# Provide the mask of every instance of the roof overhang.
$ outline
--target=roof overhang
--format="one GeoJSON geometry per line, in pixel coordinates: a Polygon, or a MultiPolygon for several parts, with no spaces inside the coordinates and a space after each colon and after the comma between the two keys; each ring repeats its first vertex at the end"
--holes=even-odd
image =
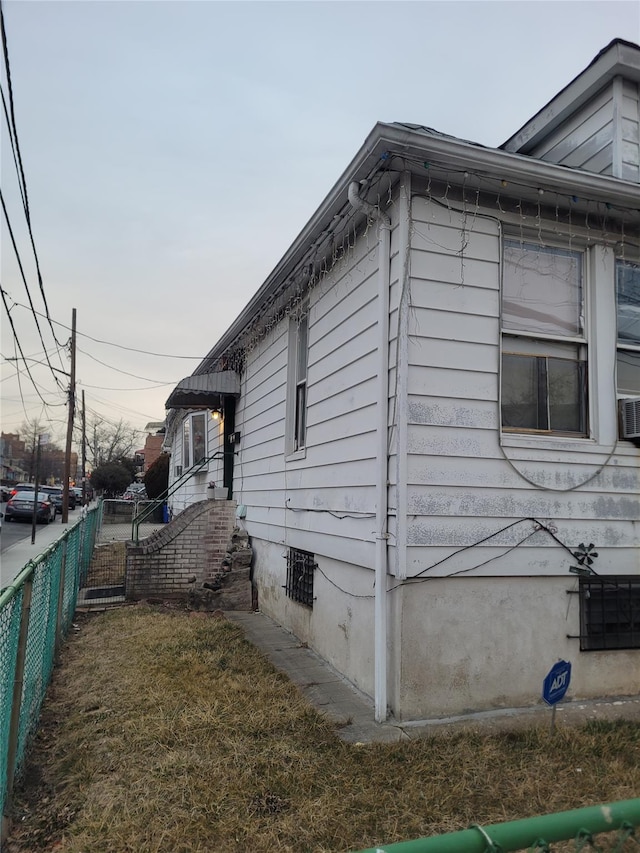
{"type": "Polygon", "coordinates": [[[640,48],[633,43],[619,39],[615,39],[595,57],[593,61],[575,78],[556,95],[519,130],[499,147],[510,153],[528,153],[544,138],[615,78],[619,76],[640,83],[640,48]]]}
{"type": "Polygon", "coordinates": [[[240,397],[240,380],[238,374],[233,371],[219,371],[189,376],[181,380],[175,387],[166,402],[166,409],[203,408],[220,408],[224,396],[240,397]]]}
{"type": "Polygon", "coordinates": [[[194,375],[203,375],[236,344],[254,316],[270,303],[281,284],[302,261],[319,234],[330,227],[331,222],[348,208],[347,192],[350,182],[366,180],[395,156],[401,158],[405,168],[425,176],[423,163],[428,160],[431,174],[435,176],[440,168],[443,174],[468,171],[487,188],[494,186],[499,193],[502,181],[513,182],[522,198],[538,199],[539,188],[604,203],[614,203],[624,208],[638,209],[638,186],[620,179],[578,170],[462,140],[415,125],[377,123],[362,146],[316,212],[261,287],[195,370],[194,375]]]}

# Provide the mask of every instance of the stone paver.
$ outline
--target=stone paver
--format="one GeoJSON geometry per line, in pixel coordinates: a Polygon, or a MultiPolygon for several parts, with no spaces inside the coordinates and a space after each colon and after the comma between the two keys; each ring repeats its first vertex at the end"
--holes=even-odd
{"type": "MultiPolygon", "coordinates": [[[[358,690],[303,643],[264,614],[257,612],[228,611],[225,615],[242,627],[248,640],[264,653],[277,669],[288,675],[312,705],[334,722],[339,736],[347,742],[389,742],[450,733],[461,730],[480,730],[490,732],[519,729],[534,725],[551,725],[551,709],[543,705],[527,708],[502,709],[440,719],[405,722],[399,722],[391,719],[383,723],[375,723],[374,706],[370,698],[358,690]]],[[[640,695],[587,701],[574,700],[557,706],[555,723],[559,726],[600,719],[633,719],[640,722],[640,695]]]]}

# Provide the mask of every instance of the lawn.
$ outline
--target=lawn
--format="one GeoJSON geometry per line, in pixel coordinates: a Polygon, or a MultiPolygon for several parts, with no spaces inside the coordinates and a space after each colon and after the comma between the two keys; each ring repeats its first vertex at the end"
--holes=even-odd
{"type": "Polygon", "coordinates": [[[346,851],[463,828],[639,796],[640,786],[640,724],[594,722],[579,728],[561,728],[551,735],[548,728],[490,735],[472,732],[393,744],[358,745],[341,742],[334,729],[244,637],[240,628],[221,618],[194,618],[181,611],[138,605],[83,618],[65,647],[44,707],[41,728],[33,746],[23,782],[16,792],[14,829],[5,853],[52,851],[68,853],[185,853],[224,851],[346,851]]]}

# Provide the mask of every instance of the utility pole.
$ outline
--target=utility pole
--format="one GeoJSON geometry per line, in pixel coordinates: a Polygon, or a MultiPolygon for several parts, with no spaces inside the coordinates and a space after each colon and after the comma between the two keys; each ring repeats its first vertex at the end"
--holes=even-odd
{"type": "Polygon", "coordinates": [[[41,450],[41,437],[38,433],[37,439],[37,443],[35,467],[34,500],[33,504],[32,523],[31,544],[34,544],[36,539],[37,515],[37,508],[39,496],[39,486],[41,450]]]}
{"type": "Polygon", "coordinates": [[[86,485],[86,420],[85,397],[85,392],[83,388],[82,393],[82,435],[81,458],[82,484],[82,506],[85,506],[87,490],[86,485]]]}
{"type": "Polygon", "coordinates": [[[66,440],[64,472],[63,493],[62,516],[61,520],[63,524],[68,523],[69,497],[69,486],[71,463],[71,452],[75,407],[75,383],[76,371],[75,367],[76,359],[76,308],[72,309],[72,329],[70,351],[71,358],[70,379],[68,402],[69,409],[66,440]]]}

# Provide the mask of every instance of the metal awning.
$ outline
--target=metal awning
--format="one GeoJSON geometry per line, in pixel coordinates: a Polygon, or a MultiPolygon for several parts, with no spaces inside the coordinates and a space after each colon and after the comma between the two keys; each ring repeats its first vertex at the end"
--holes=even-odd
{"type": "Polygon", "coordinates": [[[165,405],[167,409],[186,408],[217,408],[221,406],[223,396],[228,395],[240,397],[240,379],[238,374],[234,371],[229,370],[188,376],[177,384],[167,400],[165,405]]]}

